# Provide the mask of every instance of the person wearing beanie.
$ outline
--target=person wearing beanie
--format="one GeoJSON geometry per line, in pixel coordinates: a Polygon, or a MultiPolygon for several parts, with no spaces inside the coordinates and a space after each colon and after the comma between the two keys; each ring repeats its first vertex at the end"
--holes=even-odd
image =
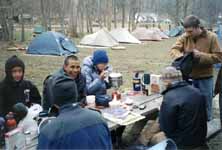
{"type": "Polygon", "coordinates": [[[169,138],[173,139],[176,143],[179,148],[193,148],[205,145],[206,140],[207,128],[207,115],[205,103],[205,98],[203,94],[199,90],[188,83],[182,80],[182,74],[175,68],[170,66],[165,68],[162,72],[162,79],[165,89],[162,93],[163,97],[163,101],[161,105],[159,118],[160,128],[165,134],[169,138]]]}
{"type": "Polygon", "coordinates": [[[4,79],[0,82],[0,117],[5,117],[5,116],[8,112],[13,111],[13,107],[16,103],[20,103],[27,104],[27,101],[28,97],[26,93],[25,95],[25,91],[29,91],[29,101],[28,103],[34,103],[41,104],[41,97],[37,88],[32,82],[24,79],[25,67],[25,65],[23,61],[16,56],[12,56],[6,61],[5,66],[5,73],[6,75],[4,79]]]}
{"type": "Polygon", "coordinates": [[[73,80],[73,84],[76,84],[77,86],[78,95],[78,99],[77,101],[84,107],[86,104],[86,80],[85,76],[81,73],[80,61],[78,57],[74,55],[70,55],[66,57],[64,61],[63,67],[57,71],[53,74],[48,76],[45,80],[43,86],[43,107],[44,111],[49,111],[49,107],[50,108],[53,106],[54,102],[53,94],[52,93],[52,89],[56,80],[62,78],[67,79],[71,79],[73,80]]]}
{"type": "Polygon", "coordinates": [[[86,87],[87,95],[95,95],[96,97],[96,103],[97,105],[108,106],[108,102],[112,99],[107,95],[107,89],[109,89],[111,87],[108,81],[108,75],[112,70],[111,66],[109,64],[108,66],[109,60],[109,58],[105,50],[97,50],[92,54],[94,55],[86,57],[83,61],[82,69],[82,73],[85,75],[86,79],[86,87]]]}
{"type": "Polygon", "coordinates": [[[59,115],[53,120],[48,124],[45,125],[40,131],[38,139],[38,145],[37,149],[104,149],[108,150],[112,149],[112,146],[109,129],[106,123],[102,118],[101,114],[95,111],[80,107],[78,101],[78,95],[77,88],[76,84],[73,84],[73,79],[59,77],[56,81],[52,89],[55,101],[54,100],[54,104],[59,108],[59,115]]]}
{"type": "MultiPolygon", "coordinates": [[[[86,87],[87,95],[95,95],[96,99],[96,105],[101,107],[107,107],[109,103],[112,99],[107,93],[107,89],[111,88],[111,84],[108,81],[108,74],[112,71],[112,67],[108,64],[109,62],[109,58],[105,50],[98,49],[100,50],[95,50],[92,56],[87,57],[83,60],[82,71],[86,78],[86,87]]],[[[113,145],[121,146],[122,140],[122,135],[124,131],[125,127],[121,126],[117,128],[118,129],[112,131],[111,133],[113,145]]]]}

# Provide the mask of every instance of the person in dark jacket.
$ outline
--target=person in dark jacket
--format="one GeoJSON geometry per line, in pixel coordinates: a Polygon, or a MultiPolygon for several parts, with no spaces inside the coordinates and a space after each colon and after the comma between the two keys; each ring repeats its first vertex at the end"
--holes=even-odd
{"type": "Polygon", "coordinates": [[[108,75],[112,70],[111,66],[109,64],[108,66],[109,60],[109,59],[105,50],[96,50],[93,54],[93,56],[89,56],[87,57],[83,60],[82,73],[85,75],[86,79],[86,87],[87,95],[95,95],[96,97],[96,102],[98,105],[107,106],[109,101],[111,100],[109,96],[107,94],[107,88],[108,90],[111,86],[108,81],[108,75]]]}
{"type": "Polygon", "coordinates": [[[112,149],[110,134],[108,127],[105,121],[103,120],[101,115],[96,111],[95,111],[80,107],[77,101],[77,87],[75,83],[73,83],[72,79],[60,77],[58,77],[52,90],[55,99],[54,103],[59,109],[59,113],[58,117],[53,120],[49,123],[44,126],[40,131],[38,142],[38,149],[112,149]]]}
{"type": "Polygon", "coordinates": [[[186,82],[182,80],[182,76],[179,71],[172,67],[167,67],[164,71],[162,75],[164,84],[166,88],[162,93],[163,95],[163,100],[160,111],[160,117],[159,119],[160,123],[160,127],[167,137],[173,139],[180,148],[193,148],[201,146],[205,144],[206,137],[207,131],[207,114],[205,104],[205,98],[198,89],[190,85],[186,82]]]}
{"type": "Polygon", "coordinates": [[[24,79],[25,67],[25,65],[23,61],[16,56],[13,56],[7,60],[5,66],[5,70],[6,76],[0,83],[0,116],[3,117],[9,112],[13,110],[13,107],[15,104],[20,102],[24,104],[30,103],[34,103],[41,104],[41,97],[37,88],[32,82],[24,79]],[[28,96],[25,92],[25,91],[29,91],[29,98],[28,96]]]}
{"type": "Polygon", "coordinates": [[[72,82],[77,85],[78,93],[78,102],[82,104],[80,105],[86,105],[86,81],[85,77],[81,72],[80,62],[77,56],[74,55],[70,55],[65,58],[63,67],[58,71],[52,75],[47,77],[45,81],[44,80],[43,97],[43,107],[45,111],[48,111],[51,106],[52,106],[54,102],[53,101],[52,87],[53,87],[55,82],[58,77],[69,78],[70,78],[74,81],[72,82]]]}

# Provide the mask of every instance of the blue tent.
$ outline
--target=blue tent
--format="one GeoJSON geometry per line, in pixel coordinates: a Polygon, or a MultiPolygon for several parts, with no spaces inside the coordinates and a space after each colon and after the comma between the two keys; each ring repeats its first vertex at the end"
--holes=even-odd
{"type": "Polygon", "coordinates": [[[32,41],[29,45],[27,51],[28,54],[47,55],[57,55],[61,56],[64,55],[68,55],[79,52],[78,51],[78,50],[74,43],[69,39],[64,36],[63,34],[57,32],[53,32],[49,31],[51,32],[45,32],[41,34],[32,40],[32,41]]]}
{"type": "Polygon", "coordinates": [[[183,26],[178,26],[174,28],[169,31],[170,32],[166,34],[170,37],[175,37],[181,35],[184,31],[183,26]]]}

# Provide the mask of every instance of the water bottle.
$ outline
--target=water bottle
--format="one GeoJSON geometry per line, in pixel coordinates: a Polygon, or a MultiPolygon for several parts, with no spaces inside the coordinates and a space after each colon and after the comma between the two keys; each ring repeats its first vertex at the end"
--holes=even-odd
{"type": "Polygon", "coordinates": [[[27,107],[31,107],[30,94],[30,90],[29,89],[25,89],[24,91],[25,97],[25,103],[27,107]]]}
{"type": "Polygon", "coordinates": [[[148,96],[149,94],[149,90],[150,78],[150,74],[146,73],[144,73],[142,79],[142,88],[143,94],[148,96]]]}
{"type": "Polygon", "coordinates": [[[136,72],[133,78],[133,90],[137,92],[140,91],[141,91],[141,78],[139,76],[139,72],[136,72]]]}
{"type": "Polygon", "coordinates": [[[15,121],[14,114],[11,112],[9,112],[6,116],[6,126],[8,130],[9,131],[10,131],[16,128],[17,124],[16,119],[15,121]]]}

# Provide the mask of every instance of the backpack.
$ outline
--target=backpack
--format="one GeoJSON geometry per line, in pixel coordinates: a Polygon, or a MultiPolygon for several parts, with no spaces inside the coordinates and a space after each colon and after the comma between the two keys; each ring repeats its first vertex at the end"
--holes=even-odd
{"type": "Polygon", "coordinates": [[[52,83],[53,77],[52,75],[48,75],[44,80],[43,83],[43,107],[44,111],[48,111],[52,104],[53,104],[52,91],[51,86],[52,88],[52,83]]]}
{"type": "Polygon", "coordinates": [[[194,62],[194,59],[193,52],[189,53],[188,53],[183,56],[176,59],[172,62],[172,66],[176,68],[178,70],[180,70],[183,76],[183,79],[186,80],[190,79],[190,74],[191,74],[194,62]]]}

